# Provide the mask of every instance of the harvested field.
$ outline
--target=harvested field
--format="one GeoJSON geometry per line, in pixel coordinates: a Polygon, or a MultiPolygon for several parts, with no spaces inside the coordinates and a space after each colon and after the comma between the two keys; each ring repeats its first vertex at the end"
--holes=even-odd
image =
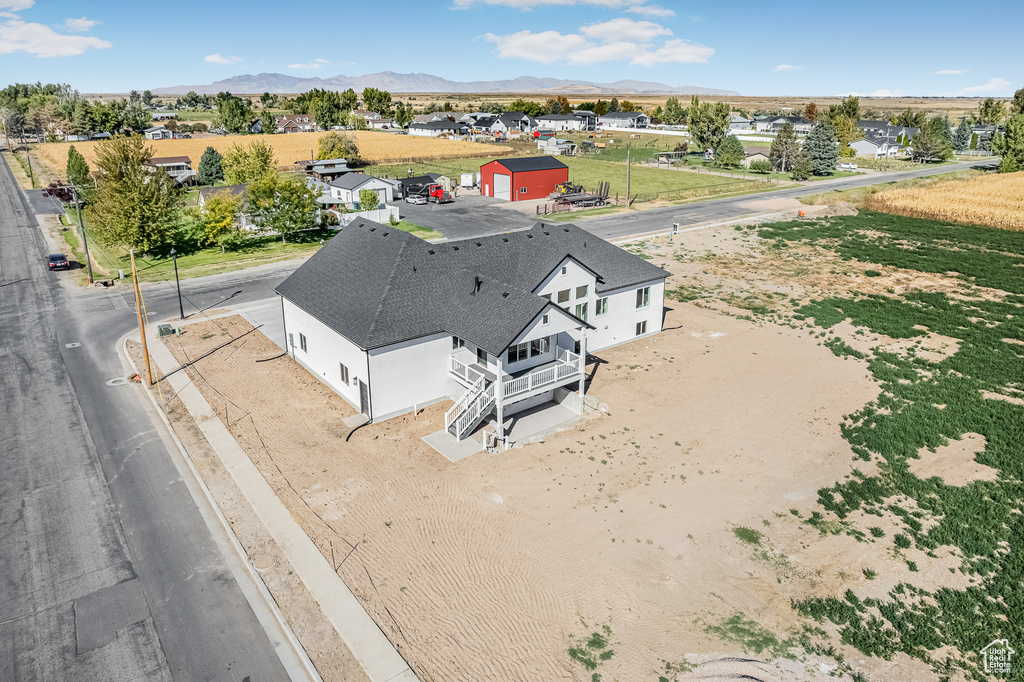
{"type": "Polygon", "coordinates": [[[965,180],[935,183],[927,186],[895,189],[872,195],[866,200],[866,207],[872,210],[905,216],[987,226],[1016,231],[1024,231],[1024,172],[980,176],[965,180]]]}
{"type": "MultiPolygon", "coordinates": [[[[503,156],[512,150],[504,145],[486,144],[366,131],[351,131],[357,140],[361,156],[369,163],[395,163],[413,159],[419,160],[493,156],[503,156]]],[[[327,132],[268,135],[231,136],[195,139],[155,140],[147,143],[154,151],[154,156],[189,156],[195,168],[207,146],[211,146],[223,153],[235,144],[247,145],[256,140],[262,140],[274,148],[277,162],[280,167],[291,166],[295,161],[310,158],[311,152],[315,153],[318,139],[327,132]]],[[[55,143],[40,145],[34,152],[51,170],[63,176],[66,165],[68,148],[73,145],[84,156],[91,167],[95,168],[97,142],[77,142],[73,143],[55,143]]]]}

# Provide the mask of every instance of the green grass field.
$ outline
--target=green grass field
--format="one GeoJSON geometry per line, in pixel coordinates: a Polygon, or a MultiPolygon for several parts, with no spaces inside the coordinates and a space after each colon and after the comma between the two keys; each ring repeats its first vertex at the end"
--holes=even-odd
{"type": "MultiPolygon", "coordinates": [[[[794,319],[830,334],[837,323],[849,318],[856,327],[897,339],[917,340],[931,333],[951,337],[960,342],[956,353],[942,359],[926,359],[912,348],[901,354],[876,347],[868,354],[856,353],[837,335],[826,343],[836,355],[860,356],[882,390],[878,398],[844,420],[841,431],[857,457],[878,466],[819,491],[817,510],[803,521],[825,534],[847,534],[852,542],[890,541],[889,553],[915,573],[944,547],[953,547],[961,560],[957,570],[969,579],[966,587],[929,589],[901,581],[880,598],[858,595],[856,585],[844,594],[794,602],[797,613],[819,623],[832,623],[842,640],[865,655],[891,659],[898,651],[929,664],[939,680],[960,676],[987,681],[979,651],[994,639],[1024,642],[1024,563],[1018,550],[1024,543],[1024,406],[1019,402],[1024,386],[1024,233],[863,212],[859,215],[765,225],[758,234],[775,250],[806,243],[836,251],[843,259],[948,276],[1000,293],[996,296],[913,291],[886,295],[853,293],[813,301],[794,310],[794,319]],[[976,480],[958,487],[938,477],[923,479],[911,472],[909,462],[968,433],[982,434],[986,446],[973,459],[999,472],[997,480],[976,480]],[[901,531],[884,538],[869,520],[855,521],[854,511],[894,519],[901,531]]],[[[869,577],[886,577],[882,568],[869,577]]],[[[829,650],[827,638],[819,648],[829,650]]]]}

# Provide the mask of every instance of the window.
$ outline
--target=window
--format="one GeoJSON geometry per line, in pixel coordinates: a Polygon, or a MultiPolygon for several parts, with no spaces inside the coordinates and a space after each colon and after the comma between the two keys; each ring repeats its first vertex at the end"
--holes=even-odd
{"type": "Polygon", "coordinates": [[[549,316],[550,315],[546,314],[542,316],[541,323],[543,325],[547,325],[549,322],[549,316]]]}
{"type": "Polygon", "coordinates": [[[638,289],[636,293],[636,308],[640,308],[647,307],[650,302],[650,287],[643,287],[645,288],[638,289]]]}
{"type": "Polygon", "coordinates": [[[342,382],[348,385],[350,384],[349,373],[349,369],[345,365],[340,363],[340,373],[342,382]]]}
{"type": "Polygon", "coordinates": [[[568,266],[562,266],[561,271],[561,275],[567,275],[568,268],[566,267],[568,266]]]}
{"type": "Polygon", "coordinates": [[[568,302],[570,300],[570,296],[571,290],[569,289],[558,291],[557,296],[557,302],[560,304],[568,302]]]}
{"type": "Polygon", "coordinates": [[[586,298],[588,294],[588,289],[589,289],[588,285],[582,285],[576,287],[576,299],[586,298]]]}
{"type": "Polygon", "coordinates": [[[466,344],[464,340],[456,336],[452,336],[452,350],[457,350],[457,349],[465,347],[466,344]]]}
{"type": "Polygon", "coordinates": [[[576,317],[586,322],[588,318],[588,303],[583,303],[581,304],[577,304],[575,310],[576,317]]]}
{"type": "Polygon", "coordinates": [[[541,297],[549,301],[551,301],[551,294],[542,294],[541,297]]]}
{"type": "Polygon", "coordinates": [[[307,345],[307,340],[304,334],[300,334],[300,347],[303,352],[308,352],[307,345]]]}
{"type": "Polygon", "coordinates": [[[549,352],[550,348],[550,341],[548,337],[542,338],[531,341],[531,356],[537,356],[549,352]]]}
{"type": "Polygon", "coordinates": [[[598,298],[596,302],[595,311],[595,316],[599,316],[604,315],[608,313],[608,303],[609,299],[607,298],[598,298]]]}
{"type": "Polygon", "coordinates": [[[488,353],[481,348],[477,348],[477,353],[476,351],[477,358],[477,362],[485,366],[488,364],[488,353]]]}
{"type": "Polygon", "coordinates": [[[636,336],[641,336],[647,332],[647,325],[646,321],[636,323],[636,336]]]}
{"type": "Polygon", "coordinates": [[[529,349],[530,345],[528,341],[508,347],[507,359],[510,364],[524,360],[529,358],[529,349]]]}
{"type": "Polygon", "coordinates": [[[527,193],[527,187],[521,187],[520,189],[520,193],[523,194],[527,193]]]}

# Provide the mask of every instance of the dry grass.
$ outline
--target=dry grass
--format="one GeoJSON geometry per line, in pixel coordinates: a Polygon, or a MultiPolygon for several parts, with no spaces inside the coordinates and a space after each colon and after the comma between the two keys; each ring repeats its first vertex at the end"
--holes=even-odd
{"type": "MultiPolygon", "coordinates": [[[[505,146],[366,131],[348,133],[356,136],[361,156],[369,163],[394,163],[416,160],[506,155],[511,149],[505,146]]],[[[317,146],[318,139],[328,133],[297,133],[274,135],[232,136],[173,140],[156,140],[149,142],[156,157],[177,156],[188,156],[196,167],[205,149],[210,146],[223,153],[236,143],[246,145],[257,139],[265,141],[274,148],[278,166],[290,166],[297,160],[308,159],[317,146]]],[[[85,157],[90,166],[95,168],[97,142],[41,144],[33,153],[54,172],[63,175],[67,160],[68,147],[74,145],[85,157]]]]}
{"type": "Polygon", "coordinates": [[[872,210],[911,217],[931,219],[994,227],[1014,231],[1024,231],[1024,172],[990,175],[964,180],[938,183],[925,187],[901,188],[875,194],[867,199],[866,207],[872,210]]]}

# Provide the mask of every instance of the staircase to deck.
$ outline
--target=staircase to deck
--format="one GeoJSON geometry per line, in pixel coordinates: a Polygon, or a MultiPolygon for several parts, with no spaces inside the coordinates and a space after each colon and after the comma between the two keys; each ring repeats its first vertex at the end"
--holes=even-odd
{"type": "Polygon", "coordinates": [[[457,438],[461,440],[475,428],[490,412],[495,402],[495,382],[489,382],[482,374],[445,415],[445,428],[457,438]]]}

